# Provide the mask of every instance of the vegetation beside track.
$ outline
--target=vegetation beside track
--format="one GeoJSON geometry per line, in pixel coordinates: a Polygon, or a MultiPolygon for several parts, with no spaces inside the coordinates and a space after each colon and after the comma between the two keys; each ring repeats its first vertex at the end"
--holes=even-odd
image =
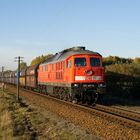
{"type": "MultiPolygon", "coordinates": [[[[112,140],[121,139],[125,140],[132,139],[130,140],[140,139],[139,130],[135,130],[131,128],[120,125],[115,121],[115,122],[110,121],[109,117],[107,120],[101,118],[97,115],[98,114],[94,115],[86,111],[84,111],[78,108],[72,107],[71,105],[67,105],[56,101],[50,100],[50,99],[49,95],[44,98],[44,96],[38,95],[33,92],[22,90],[20,90],[20,97],[21,97],[37,107],[40,111],[41,117],[38,117],[45,123],[41,123],[38,127],[42,132],[45,136],[45,134],[50,137],[50,136],[57,139],[72,139],[88,140],[92,139],[93,140],[97,140],[97,137],[109,140],[112,139],[112,140]],[[56,114],[58,114],[57,118],[59,118],[59,119],[54,119],[53,115],[51,114],[50,116],[47,112],[47,115],[43,115],[46,111],[47,110],[48,110],[56,114]],[[63,123],[61,122],[59,117],[59,116],[68,121],[63,121],[63,123]],[[87,131],[81,131],[81,127],[80,126],[86,130],[87,131]],[[43,120],[43,116],[47,116],[47,118],[43,120]],[[77,129],[73,124],[74,124],[78,125],[77,129]],[[73,122],[72,127],[70,123],[70,122],[73,122]],[[53,123],[48,123],[51,121],[53,123]],[[49,120],[47,121],[44,120],[49,120]],[[95,134],[93,135],[90,134],[95,134]]],[[[16,88],[13,86],[8,85],[7,88],[9,91],[16,92],[16,88]]]]}
{"type": "Polygon", "coordinates": [[[0,135],[0,139],[7,139],[11,140],[16,139],[36,139],[37,135],[36,129],[32,126],[31,119],[33,116],[32,114],[29,118],[29,114],[31,114],[32,110],[32,108],[31,108],[27,105],[20,99],[20,101],[16,101],[16,98],[15,94],[13,94],[6,92],[0,91],[0,112],[2,112],[0,116],[0,135]]]}
{"type": "Polygon", "coordinates": [[[47,109],[40,108],[40,106],[33,105],[33,103],[29,104],[30,103],[22,99],[21,99],[17,103],[16,98],[16,94],[8,91],[4,92],[0,91],[0,113],[1,111],[0,115],[0,139],[3,140],[34,140],[41,139],[39,140],[54,139],[59,139],[68,140],[66,139],[72,140],[77,139],[86,140],[84,139],[92,140],[96,139],[97,140],[97,137],[89,133],[84,129],[78,126],[76,126],[60,118],[56,115],[46,110],[47,109]]]}
{"type": "Polygon", "coordinates": [[[105,68],[105,76],[107,88],[107,96],[111,98],[119,99],[138,100],[140,99],[140,62],[140,58],[130,59],[122,58],[115,56],[111,56],[104,58],[103,61],[105,68]]]}
{"type": "Polygon", "coordinates": [[[12,122],[10,112],[7,110],[9,105],[8,104],[5,99],[4,96],[4,94],[1,90],[0,93],[0,139],[4,139],[3,138],[7,139],[12,140],[13,133],[12,130],[12,122]]]}

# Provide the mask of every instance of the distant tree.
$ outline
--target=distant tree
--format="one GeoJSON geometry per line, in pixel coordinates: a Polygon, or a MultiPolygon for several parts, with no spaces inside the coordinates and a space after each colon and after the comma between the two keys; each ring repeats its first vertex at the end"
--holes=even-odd
{"type": "Polygon", "coordinates": [[[135,65],[136,64],[140,64],[140,57],[136,57],[134,60],[135,65]]]}
{"type": "Polygon", "coordinates": [[[21,62],[20,64],[20,68],[21,70],[27,67],[27,63],[25,62],[21,62]]]}
{"type": "Polygon", "coordinates": [[[130,63],[132,64],[114,64],[107,66],[106,66],[105,70],[106,68],[106,72],[114,72],[115,73],[127,75],[136,77],[140,77],[140,67],[136,64],[130,63]]]}
{"type": "Polygon", "coordinates": [[[103,62],[104,66],[108,65],[117,64],[129,64],[133,62],[133,60],[129,58],[121,58],[117,56],[108,56],[110,57],[105,57],[103,58],[103,62]]]}
{"type": "Polygon", "coordinates": [[[54,55],[51,54],[46,55],[45,56],[43,55],[39,56],[32,60],[30,66],[38,64],[43,62],[54,55]]]}

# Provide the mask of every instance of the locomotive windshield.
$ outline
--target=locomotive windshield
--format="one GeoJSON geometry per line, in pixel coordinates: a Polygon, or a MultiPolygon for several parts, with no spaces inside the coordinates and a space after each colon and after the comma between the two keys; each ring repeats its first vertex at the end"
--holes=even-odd
{"type": "Polygon", "coordinates": [[[97,67],[101,66],[100,59],[98,58],[90,58],[90,65],[93,66],[97,67]]]}
{"type": "Polygon", "coordinates": [[[75,63],[74,61],[75,66],[79,66],[78,67],[82,66],[86,66],[86,58],[75,58],[75,63]]]}

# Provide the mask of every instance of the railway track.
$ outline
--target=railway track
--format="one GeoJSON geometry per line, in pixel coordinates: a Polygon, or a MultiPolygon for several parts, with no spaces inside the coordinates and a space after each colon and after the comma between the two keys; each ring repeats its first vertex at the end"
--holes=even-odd
{"type": "Polygon", "coordinates": [[[29,92],[33,94],[35,94],[39,96],[43,96],[45,98],[50,98],[48,99],[61,103],[59,104],[64,104],[68,106],[74,107],[75,108],[89,113],[100,117],[106,119],[106,120],[121,124],[121,125],[126,126],[130,128],[137,129],[135,130],[140,130],[140,114],[138,113],[137,113],[130,111],[118,108],[105,106],[97,104],[96,106],[91,106],[84,104],[74,104],[70,102],[58,99],[51,96],[46,95],[38,93],[38,92],[28,90],[24,89],[21,89],[27,92],[29,92]]]}
{"type": "MultiPolygon", "coordinates": [[[[92,106],[79,104],[73,104],[73,103],[62,100],[49,96],[47,96],[43,94],[37,93],[39,92],[29,91],[32,92],[30,93],[36,94],[40,96],[45,96],[43,97],[48,98],[54,101],[56,101],[62,104],[69,105],[75,108],[77,108],[81,110],[85,111],[91,114],[101,117],[110,121],[112,121],[128,127],[138,130],[140,130],[140,114],[138,113],[137,113],[130,111],[122,109],[115,108],[113,107],[109,107],[97,104],[96,106],[92,106]]],[[[27,91],[30,92],[27,90],[25,91],[27,91]]]]}
{"type": "Polygon", "coordinates": [[[133,121],[140,122],[140,113],[137,113],[132,111],[126,110],[119,108],[105,106],[97,104],[94,108],[99,109],[106,112],[112,113],[112,114],[120,116],[133,121]]]}
{"type": "Polygon", "coordinates": [[[96,112],[97,110],[97,115],[99,115],[99,116],[109,120],[115,121],[120,124],[125,126],[130,127],[134,129],[140,130],[140,114],[138,113],[137,113],[130,111],[126,110],[113,107],[109,107],[101,105],[98,105],[98,104],[94,107],[89,107],[92,109],[96,112]]]}

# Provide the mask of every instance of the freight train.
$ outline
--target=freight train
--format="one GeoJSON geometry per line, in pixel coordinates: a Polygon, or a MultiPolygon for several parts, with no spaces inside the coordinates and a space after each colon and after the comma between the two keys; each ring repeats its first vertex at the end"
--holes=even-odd
{"type": "MultiPolygon", "coordinates": [[[[74,47],[67,49],[64,50],[56,54],[49,58],[44,62],[40,64],[32,66],[30,66],[20,71],[20,86],[29,89],[36,90],[41,93],[50,95],[60,99],[71,101],[74,103],[81,101],[84,103],[86,102],[89,104],[94,104],[97,100],[99,95],[104,95],[105,91],[104,68],[102,64],[102,57],[99,53],[88,50],[85,49],[85,47],[77,46],[79,47],[74,47]]],[[[3,78],[2,75],[0,79],[2,82],[2,80],[6,83],[16,84],[17,75],[16,71],[9,71],[3,73],[3,78]]]]}

